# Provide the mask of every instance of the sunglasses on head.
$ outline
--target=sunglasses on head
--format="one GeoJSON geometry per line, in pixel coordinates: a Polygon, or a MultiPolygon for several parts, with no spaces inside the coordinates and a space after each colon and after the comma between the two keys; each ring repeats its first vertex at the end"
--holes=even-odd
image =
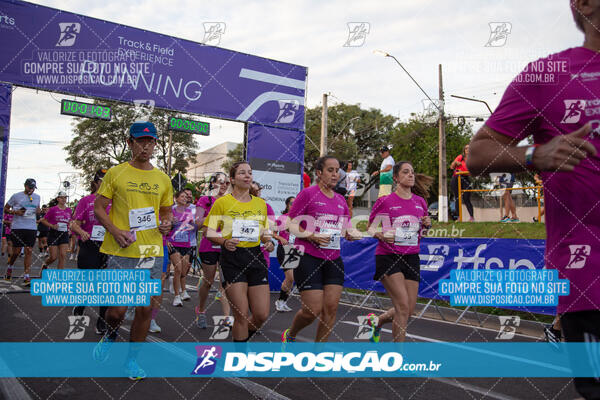
{"type": "Polygon", "coordinates": [[[218,181],[219,184],[221,185],[225,184],[223,185],[228,185],[231,183],[228,181],[218,181]]]}

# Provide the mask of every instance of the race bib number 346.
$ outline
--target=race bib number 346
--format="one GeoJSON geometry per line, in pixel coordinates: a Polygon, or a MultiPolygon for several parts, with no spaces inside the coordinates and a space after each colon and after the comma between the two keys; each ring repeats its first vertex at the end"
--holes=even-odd
{"type": "Polygon", "coordinates": [[[156,214],[153,207],[147,207],[145,208],[133,209],[129,211],[129,217],[130,229],[134,231],[141,231],[150,229],[157,228],[156,214]]]}

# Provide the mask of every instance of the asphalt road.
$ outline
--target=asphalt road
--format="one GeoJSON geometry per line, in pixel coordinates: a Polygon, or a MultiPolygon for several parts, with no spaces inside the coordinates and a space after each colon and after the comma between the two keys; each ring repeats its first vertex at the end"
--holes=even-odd
{"type": "MultiPolygon", "coordinates": [[[[334,378],[202,378],[151,378],[135,382],[125,378],[18,378],[14,379],[0,379],[0,398],[13,399],[218,399],[366,399],[372,400],[383,399],[572,399],[578,398],[570,379],[512,378],[334,378]]],[[[69,328],[68,317],[71,313],[71,307],[42,307],[40,298],[32,296],[20,286],[21,280],[15,278],[12,283],[0,282],[0,341],[39,342],[64,341],[69,328]]],[[[211,342],[214,328],[200,329],[195,326],[194,310],[197,300],[195,289],[198,277],[189,277],[188,288],[193,300],[184,302],[184,307],[171,307],[172,295],[165,291],[163,307],[156,319],[162,329],[161,333],[149,334],[148,341],[185,342],[211,342]]],[[[411,319],[407,341],[449,341],[460,342],[495,341],[498,332],[490,329],[459,325],[431,319],[411,319]]],[[[354,341],[358,331],[358,317],[373,310],[346,304],[340,304],[336,325],[330,341],[354,341]]],[[[278,313],[274,311],[274,302],[277,296],[272,294],[271,315],[260,333],[253,340],[278,342],[282,331],[289,326],[294,313],[278,313]]],[[[88,308],[86,312],[92,320],[81,341],[97,341],[99,337],[94,331],[94,323],[98,309],[88,308]]],[[[208,317],[221,314],[220,304],[214,300],[214,291],[209,298],[208,317]]],[[[298,341],[312,341],[316,332],[316,324],[301,332],[298,341]]],[[[299,308],[299,299],[293,296],[287,304],[295,311],[299,308]]],[[[513,340],[518,341],[540,340],[534,337],[517,335],[513,340]]],[[[35,256],[34,275],[38,273],[42,261],[35,256]]],[[[125,323],[120,332],[123,338],[127,338],[129,323],[125,323]]],[[[391,340],[391,332],[385,329],[382,334],[382,341],[391,340]]],[[[20,277],[22,269],[16,268],[13,277],[20,277]]],[[[75,261],[69,261],[67,267],[75,268],[75,261]]],[[[20,258],[16,266],[23,265],[20,258]]]]}

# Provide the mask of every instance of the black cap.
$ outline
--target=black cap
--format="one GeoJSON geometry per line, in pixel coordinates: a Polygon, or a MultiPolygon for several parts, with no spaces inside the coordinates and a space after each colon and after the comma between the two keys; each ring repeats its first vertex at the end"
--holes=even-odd
{"type": "Polygon", "coordinates": [[[101,169],[97,170],[94,176],[93,181],[96,182],[100,180],[102,180],[105,175],[107,171],[107,169],[101,169]]]}
{"type": "Polygon", "coordinates": [[[31,187],[36,188],[37,188],[37,185],[35,179],[31,178],[27,178],[24,184],[24,185],[31,188],[31,187]]]}
{"type": "Polygon", "coordinates": [[[380,150],[380,152],[390,151],[389,150],[389,148],[387,146],[383,146],[380,150]]]}

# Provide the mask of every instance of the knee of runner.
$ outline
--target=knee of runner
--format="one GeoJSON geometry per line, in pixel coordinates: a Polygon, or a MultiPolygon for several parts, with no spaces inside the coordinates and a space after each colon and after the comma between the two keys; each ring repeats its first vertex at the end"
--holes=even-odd
{"type": "Polygon", "coordinates": [[[322,311],[325,317],[328,317],[335,316],[335,315],[337,311],[337,304],[333,304],[329,305],[325,304],[327,305],[324,305],[322,311]]]}
{"type": "Polygon", "coordinates": [[[214,282],[214,277],[213,279],[206,277],[203,276],[202,281],[202,286],[206,287],[210,289],[212,286],[214,282]]]}
{"type": "Polygon", "coordinates": [[[409,304],[407,303],[402,302],[394,306],[395,314],[399,316],[401,318],[408,318],[410,310],[409,304]]]}
{"type": "Polygon", "coordinates": [[[301,308],[301,312],[303,312],[307,317],[314,318],[318,317],[321,313],[322,311],[322,307],[316,307],[318,306],[310,307],[304,306],[301,308]]]}

